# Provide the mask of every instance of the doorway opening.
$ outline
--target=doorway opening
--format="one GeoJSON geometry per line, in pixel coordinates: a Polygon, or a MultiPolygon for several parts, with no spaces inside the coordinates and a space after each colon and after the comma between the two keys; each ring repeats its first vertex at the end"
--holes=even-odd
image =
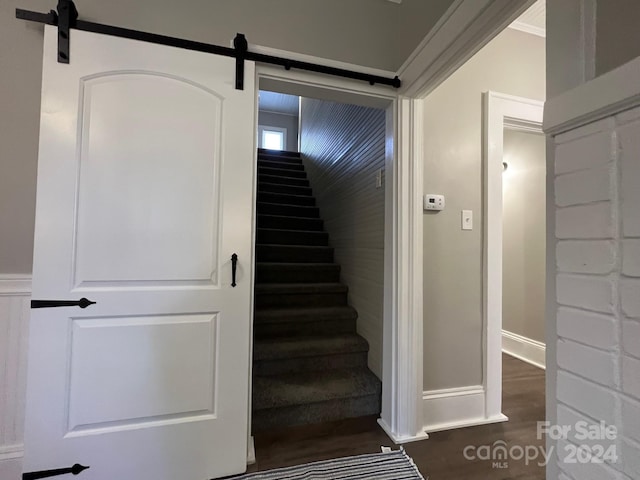
{"type": "Polygon", "coordinates": [[[258,128],[255,291],[254,300],[252,397],[252,434],[260,438],[289,427],[309,427],[309,432],[318,432],[337,423],[367,418],[375,424],[382,411],[383,324],[385,301],[385,219],[386,211],[385,166],[393,154],[393,118],[380,104],[373,106],[334,101],[318,90],[295,95],[260,88],[258,105],[258,128]],[[278,144],[267,144],[268,134],[279,132],[278,144]]]}

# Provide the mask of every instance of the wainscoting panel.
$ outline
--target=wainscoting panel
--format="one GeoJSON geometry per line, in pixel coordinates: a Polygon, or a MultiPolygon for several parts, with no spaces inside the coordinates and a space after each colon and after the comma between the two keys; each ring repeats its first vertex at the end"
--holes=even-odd
{"type": "Polygon", "coordinates": [[[5,480],[17,480],[21,478],[22,470],[25,391],[26,381],[26,361],[29,312],[30,312],[31,278],[25,275],[0,275],[0,479],[5,480]]]}

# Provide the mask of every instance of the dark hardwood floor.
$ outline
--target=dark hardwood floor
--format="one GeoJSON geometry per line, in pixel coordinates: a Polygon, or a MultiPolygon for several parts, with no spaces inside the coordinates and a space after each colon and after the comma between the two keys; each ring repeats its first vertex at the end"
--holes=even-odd
{"type": "MultiPolygon", "coordinates": [[[[467,480],[537,480],[545,478],[545,469],[533,462],[527,466],[524,460],[509,460],[507,468],[494,468],[491,461],[478,460],[470,461],[464,457],[463,452],[466,446],[490,445],[499,440],[505,441],[508,447],[533,445],[541,448],[543,441],[536,438],[536,422],[545,420],[544,371],[504,354],[503,359],[503,412],[510,418],[509,422],[433,433],[428,440],[406,444],[405,449],[415,462],[425,479],[434,480],[462,479],[467,480]]],[[[250,466],[248,471],[253,472],[346,456],[379,452],[382,445],[397,448],[377,424],[375,416],[321,425],[296,427],[260,434],[255,437],[256,463],[250,466]]]]}

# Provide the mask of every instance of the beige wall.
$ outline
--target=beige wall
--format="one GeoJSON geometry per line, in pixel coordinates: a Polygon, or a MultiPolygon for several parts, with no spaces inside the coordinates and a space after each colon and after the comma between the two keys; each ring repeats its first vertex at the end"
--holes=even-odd
{"type": "MultiPolygon", "coordinates": [[[[172,0],[140,0],[133,2],[125,0],[77,0],[77,5],[82,19],[228,46],[237,32],[245,33],[251,43],[367,66],[395,71],[423,38],[452,0],[429,2],[406,0],[401,4],[380,0],[190,0],[179,2],[172,0]]],[[[30,273],[32,257],[42,52],[42,26],[15,19],[15,7],[45,12],[55,7],[55,0],[1,0],[0,5],[0,73],[0,104],[2,111],[0,122],[0,230],[2,234],[0,245],[0,273],[30,273]]]]}
{"type": "Polygon", "coordinates": [[[640,2],[636,0],[599,0],[597,4],[596,37],[596,76],[601,75],[631,60],[640,55],[640,2]]]}
{"type": "Polygon", "coordinates": [[[452,0],[403,0],[399,11],[398,46],[399,61],[401,62],[409,56],[440,18],[452,4],[452,0]]]}
{"type": "Polygon", "coordinates": [[[504,130],[504,160],[509,166],[503,174],[503,329],[536,341],[545,343],[545,266],[546,220],[545,216],[546,188],[546,163],[545,159],[546,141],[544,135],[510,130],[504,130]]]}
{"type": "Polygon", "coordinates": [[[446,195],[446,209],[438,213],[424,213],[424,390],[432,390],[482,384],[482,185],[481,176],[482,154],[482,93],[489,90],[540,100],[545,100],[545,47],[543,38],[507,28],[432,93],[425,101],[424,193],[437,193],[446,195]],[[474,231],[461,231],[461,209],[471,209],[474,213],[474,231]]]}
{"type": "Polygon", "coordinates": [[[382,374],[382,342],[384,279],[384,232],[385,188],[376,188],[376,172],[385,165],[385,110],[303,98],[301,112],[301,150],[308,175],[331,244],[335,249],[335,261],[341,265],[341,281],[349,287],[348,302],[358,311],[357,330],[368,341],[370,349],[368,359],[369,368],[380,378],[382,374]]]}

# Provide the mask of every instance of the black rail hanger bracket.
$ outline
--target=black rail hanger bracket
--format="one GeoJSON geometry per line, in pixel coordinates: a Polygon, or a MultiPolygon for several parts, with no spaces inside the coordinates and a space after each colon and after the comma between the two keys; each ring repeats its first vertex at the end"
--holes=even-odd
{"type": "Polygon", "coordinates": [[[234,48],[226,47],[173,37],[80,20],[78,18],[78,12],[72,0],[59,0],[57,12],[41,13],[16,8],[16,18],[51,25],[58,27],[58,62],[68,64],[70,60],[70,31],[74,29],[176,47],[235,58],[236,62],[236,89],[242,90],[244,85],[244,60],[281,66],[288,70],[292,68],[357,80],[365,81],[372,85],[377,84],[400,88],[402,82],[397,76],[391,78],[344,69],[268,55],[256,53],[249,51],[246,37],[242,34],[237,34],[234,40],[234,48]]]}
{"type": "Polygon", "coordinates": [[[58,29],[58,62],[68,64],[70,60],[70,30],[75,27],[78,16],[78,12],[72,0],[59,0],[57,7],[58,29]]]}

